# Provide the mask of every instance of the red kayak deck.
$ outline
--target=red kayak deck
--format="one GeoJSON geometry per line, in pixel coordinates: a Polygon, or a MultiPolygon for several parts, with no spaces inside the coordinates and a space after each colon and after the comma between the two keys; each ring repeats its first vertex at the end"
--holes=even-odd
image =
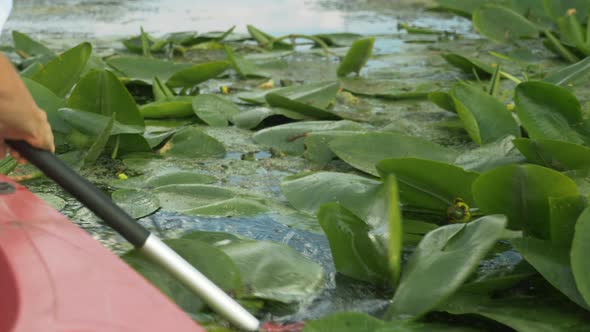
{"type": "Polygon", "coordinates": [[[85,232],[23,187],[0,175],[0,332],[160,332],[164,331],[187,332],[205,331],[172,302],[116,256],[85,232]]]}

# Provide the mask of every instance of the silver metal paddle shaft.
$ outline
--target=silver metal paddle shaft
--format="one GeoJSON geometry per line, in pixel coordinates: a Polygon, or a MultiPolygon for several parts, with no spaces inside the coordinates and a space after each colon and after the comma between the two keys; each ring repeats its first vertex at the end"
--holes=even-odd
{"type": "Polygon", "coordinates": [[[236,326],[247,331],[256,331],[259,327],[259,321],[227,294],[196,269],[184,259],[153,234],[150,234],[141,250],[144,254],[153,260],[172,274],[188,288],[198,295],[216,312],[236,326]]]}

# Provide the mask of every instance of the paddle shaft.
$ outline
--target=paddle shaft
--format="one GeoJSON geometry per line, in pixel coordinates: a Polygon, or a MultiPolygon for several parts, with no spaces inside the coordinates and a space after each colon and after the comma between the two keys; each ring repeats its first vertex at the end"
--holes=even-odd
{"type": "Polygon", "coordinates": [[[249,331],[257,330],[259,324],[258,320],[163,242],[138,223],[116,204],[108,196],[54,155],[48,151],[35,148],[23,141],[6,140],[6,143],[77,199],[133,245],[169,272],[200,297],[214,310],[223,316],[236,326],[249,331]]]}

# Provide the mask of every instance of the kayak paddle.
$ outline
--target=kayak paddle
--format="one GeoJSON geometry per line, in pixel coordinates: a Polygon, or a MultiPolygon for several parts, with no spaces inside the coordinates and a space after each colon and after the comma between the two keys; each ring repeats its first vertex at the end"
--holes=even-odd
{"type": "Polygon", "coordinates": [[[236,326],[247,331],[256,331],[259,326],[259,321],[234,300],[157,237],[138,223],[116,204],[104,193],[87,180],[78,174],[57,157],[48,151],[35,148],[24,141],[5,140],[7,144],[82,203],[144,254],[165,269],[196,294],[214,310],[236,326]]]}

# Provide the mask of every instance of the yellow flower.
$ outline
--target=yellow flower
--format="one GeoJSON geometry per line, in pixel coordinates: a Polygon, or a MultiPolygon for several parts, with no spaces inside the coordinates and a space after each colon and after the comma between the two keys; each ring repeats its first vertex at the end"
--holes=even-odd
{"type": "Polygon", "coordinates": [[[127,180],[128,178],[128,176],[124,173],[120,173],[117,175],[118,179],[123,180],[127,180]]]}
{"type": "Polygon", "coordinates": [[[227,86],[224,85],[220,87],[220,90],[222,94],[226,95],[230,93],[230,88],[227,86]]]}
{"type": "Polygon", "coordinates": [[[513,103],[508,104],[506,105],[506,109],[509,111],[513,111],[515,108],[515,104],[513,103]]]}

